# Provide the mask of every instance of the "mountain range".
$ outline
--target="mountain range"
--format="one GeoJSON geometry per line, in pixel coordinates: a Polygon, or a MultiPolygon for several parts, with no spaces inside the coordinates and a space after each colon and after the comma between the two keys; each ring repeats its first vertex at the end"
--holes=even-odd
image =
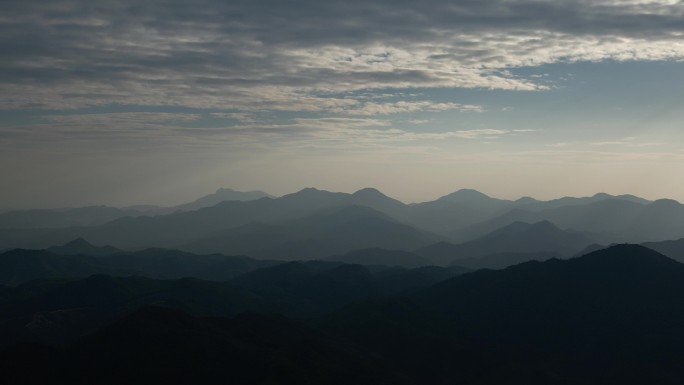
{"type": "MultiPolygon", "coordinates": [[[[624,242],[638,243],[679,239],[684,237],[684,208],[678,202],[670,200],[649,201],[629,195],[615,196],[600,194],[585,198],[563,198],[545,202],[527,198],[511,201],[492,198],[474,190],[461,190],[433,201],[408,205],[391,198],[372,188],[363,189],[351,194],[330,192],[308,188],[278,198],[264,197],[254,200],[230,200],[194,210],[189,209],[233,196],[257,198],[265,193],[255,192],[244,195],[225,189],[185,206],[188,211],[177,210],[168,214],[126,216],[98,224],[66,227],[46,225],[31,229],[21,225],[0,230],[0,249],[23,248],[45,248],[65,243],[77,238],[84,238],[95,244],[131,250],[153,247],[176,248],[197,253],[246,254],[255,257],[273,259],[310,259],[345,253],[364,248],[381,248],[413,252],[436,243],[462,244],[484,238],[496,231],[519,222],[531,224],[548,222],[575,237],[601,244],[624,242]]],[[[534,252],[558,252],[561,256],[571,251],[567,244],[549,249],[532,248],[534,252]]],[[[493,250],[493,252],[528,252],[525,248],[519,250],[493,250]]]]}
{"type": "Polygon", "coordinates": [[[0,331],[6,344],[0,349],[0,375],[13,383],[90,383],[147,382],[186,383],[191,377],[196,383],[209,384],[229,376],[246,384],[275,383],[445,384],[449,383],[488,384],[607,384],[678,384],[684,376],[680,360],[684,353],[682,325],[684,321],[684,265],[644,246],[620,244],[567,260],[531,261],[500,270],[481,270],[470,273],[450,273],[444,268],[430,280],[415,280],[429,268],[401,270],[386,268],[376,271],[362,266],[319,261],[286,263],[257,269],[224,283],[189,279],[162,281],[141,277],[118,278],[96,275],[85,279],[38,281],[12,288],[0,285],[0,331]],[[388,289],[398,282],[414,282],[407,286],[388,289]]]}

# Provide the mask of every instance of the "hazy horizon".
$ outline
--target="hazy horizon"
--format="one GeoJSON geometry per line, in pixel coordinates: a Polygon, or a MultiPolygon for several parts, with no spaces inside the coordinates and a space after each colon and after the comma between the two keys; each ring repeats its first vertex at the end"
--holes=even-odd
{"type": "Polygon", "coordinates": [[[357,191],[369,188],[375,189],[379,191],[390,198],[395,199],[405,204],[412,204],[433,201],[452,193],[462,190],[475,190],[492,198],[513,201],[522,198],[529,197],[541,201],[548,201],[568,197],[580,198],[587,197],[591,197],[598,194],[608,194],[613,196],[630,195],[649,200],[654,201],[661,199],[670,199],[682,202],[676,198],[665,196],[653,196],[655,197],[643,196],[626,192],[617,192],[613,193],[605,191],[600,191],[576,194],[567,194],[555,196],[542,197],[531,194],[515,196],[500,196],[488,193],[489,192],[469,187],[457,187],[434,196],[430,196],[423,199],[402,199],[401,195],[372,186],[366,186],[343,190],[323,188],[323,187],[310,185],[301,187],[294,190],[281,193],[253,188],[255,189],[240,189],[224,186],[208,192],[203,192],[198,195],[193,195],[181,200],[166,202],[124,202],[120,203],[112,202],[87,202],[79,201],[72,205],[0,207],[0,211],[16,210],[39,209],[61,209],[94,206],[104,206],[124,208],[128,208],[147,205],[165,207],[171,207],[191,202],[208,195],[214,194],[221,189],[229,189],[238,192],[263,192],[272,195],[277,198],[311,188],[322,191],[352,194],[357,191]]]}
{"type": "Polygon", "coordinates": [[[684,201],[684,186],[677,177],[684,168],[684,68],[683,1],[615,1],[604,0],[475,2],[434,0],[401,6],[384,0],[345,2],[198,1],[96,2],[27,0],[0,4],[0,181],[0,209],[184,203],[224,187],[283,195],[306,187],[349,192],[370,186],[404,202],[428,201],[462,188],[473,188],[497,198],[514,199],[525,195],[545,200],[566,196],[589,196],[599,192],[684,201]]]}

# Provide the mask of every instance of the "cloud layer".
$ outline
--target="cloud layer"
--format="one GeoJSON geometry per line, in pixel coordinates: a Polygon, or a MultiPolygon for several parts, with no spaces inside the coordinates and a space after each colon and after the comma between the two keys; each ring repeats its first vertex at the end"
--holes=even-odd
{"type": "MultiPolygon", "coordinates": [[[[443,194],[453,187],[487,187],[506,191],[528,185],[527,196],[544,187],[567,195],[579,180],[600,185],[606,180],[629,187],[634,171],[639,186],[663,186],[658,173],[682,170],[681,93],[676,86],[665,95],[658,84],[676,85],[676,76],[658,78],[648,87],[621,74],[616,82],[577,91],[581,75],[554,72],[549,64],[566,63],[575,70],[584,62],[607,63],[677,61],[684,59],[684,1],[646,0],[428,0],[419,2],[379,0],[278,0],[119,0],[7,0],[0,3],[0,174],[10,188],[0,191],[0,203],[30,206],[46,204],[44,191],[60,190],[53,202],[155,202],[162,189],[174,204],[223,186],[285,193],[306,185],[345,190],[371,185],[389,189],[414,188],[405,197],[425,200],[425,186],[436,183],[443,194]],[[619,177],[606,178],[621,163],[631,164],[619,177]],[[131,189],[146,190],[139,199],[130,196],[131,189]],[[547,183],[555,174],[563,183],[547,183]],[[405,187],[407,178],[421,182],[405,187]]],[[[664,176],[672,191],[682,187],[664,176]]]]}
{"type": "MultiPolygon", "coordinates": [[[[131,105],[173,105],[202,108],[232,109],[242,111],[267,110],[305,111],[345,109],[345,101],[339,94],[356,90],[425,87],[480,87],[498,89],[534,90],[549,87],[531,78],[519,78],[506,71],[511,68],[574,60],[652,60],[684,57],[684,4],[673,1],[532,0],[480,1],[475,0],[410,2],[382,1],[216,1],[109,1],[25,0],[2,2],[0,21],[0,108],[74,108],[117,103],[131,105]]],[[[371,106],[359,113],[370,114],[371,106]]]]}

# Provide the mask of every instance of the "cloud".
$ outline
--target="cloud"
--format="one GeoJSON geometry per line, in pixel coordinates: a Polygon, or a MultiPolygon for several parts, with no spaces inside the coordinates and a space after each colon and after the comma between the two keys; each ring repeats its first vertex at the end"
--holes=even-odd
{"type": "Polygon", "coordinates": [[[392,103],[382,103],[370,102],[360,105],[353,105],[349,108],[336,109],[332,109],[331,112],[343,113],[353,115],[366,115],[370,116],[381,115],[386,115],[400,113],[425,112],[434,112],[454,110],[469,112],[481,112],[485,110],[482,106],[456,103],[443,103],[427,101],[401,101],[392,103]]]}
{"type": "Polygon", "coordinates": [[[652,147],[663,146],[667,144],[663,142],[645,142],[639,141],[639,139],[635,137],[627,137],[619,140],[592,142],[591,145],[594,146],[615,146],[636,148],[643,147],[652,147]]]}
{"type": "Polygon", "coordinates": [[[429,0],[425,2],[397,4],[386,0],[357,2],[304,0],[293,4],[271,0],[245,1],[200,0],[195,2],[173,0],[80,2],[71,0],[3,2],[0,23],[0,108],[48,108],[59,109],[112,104],[135,105],[167,105],[247,111],[304,111],[351,110],[360,115],[395,113],[411,105],[361,105],[343,98],[322,96],[371,89],[403,89],[421,87],[448,87],[535,90],[549,88],[547,80],[514,76],[508,69],[563,61],[638,60],[683,59],[684,55],[684,3],[669,1],[545,0],[473,1],[429,0]]]}

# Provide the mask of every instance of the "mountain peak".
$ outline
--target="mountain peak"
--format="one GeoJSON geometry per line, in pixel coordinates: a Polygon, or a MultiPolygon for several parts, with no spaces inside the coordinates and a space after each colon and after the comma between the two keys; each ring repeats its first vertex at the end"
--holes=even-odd
{"type": "Polygon", "coordinates": [[[457,191],[444,196],[437,200],[444,200],[461,202],[480,201],[491,200],[492,198],[485,194],[476,190],[472,189],[461,189],[457,191]]]}
{"type": "Polygon", "coordinates": [[[654,250],[644,246],[635,244],[617,244],[606,248],[592,252],[583,256],[576,258],[587,260],[600,260],[615,266],[638,265],[642,265],[646,264],[650,265],[669,266],[681,268],[682,266],[680,263],[654,250]]]}
{"type": "Polygon", "coordinates": [[[55,253],[65,255],[77,255],[100,256],[106,256],[118,253],[120,250],[110,246],[96,246],[87,241],[83,238],[79,237],[61,246],[54,246],[47,249],[47,250],[55,253]]]}
{"type": "Polygon", "coordinates": [[[95,246],[87,241],[83,238],[79,237],[75,239],[64,244],[62,247],[67,247],[71,248],[78,247],[95,247],[95,246]]]}
{"type": "Polygon", "coordinates": [[[677,201],[672,199],[657,199],[659,200],[655,200],[652,204],[652,206],[669,207],[675,207],[680,205],[681,204],[677,201]]]}
{"type": "Polygon", "coordinates": [[[534,203],[538,202],[538,200],[529,196],[525,196],[520,198],[515,201],[516,203],[527,204],[534,203]]]}
{"type": "Polygon", "coordinates": [[[561,230],[555,225],[547,220],[542,220],[542,221],[531,223],[520,221],[516,221],[495,231],[494,233],[507,233],[513,231],[543,230],[561,230]]]}
{"type": "Polygon", "coordinates": [[[547,220],[544,220],[531,224],[531,227],[541,229],[548,229],[559,230],[559,229],[556,225],[551,222],[547,220]]]}
{"type": "Polygon", "coordinates": [[[352,194],[352,195],[356,196],[373,197],[387,197],[383,193],[378,190],[377,189],[368,187],[369,188],[364,188],[357,191],[352,194]]]}
{"type": "Polygon", "coordinates": [[[349,196],[349,194],[328,191],[326,190],[322,190],[312,187],[306,187],[296,192],[284,195],[281,199],[294,202],[295,201],[303,203],[311,203],[323,201],[336,201],[342,199],[346,196],[349,196]]]}
{"type": "Polygon", "coordinates": [[[378,190],[374,188],[364,188],[353,193],[352,196],[354,202],[358,204],[369,206],[382,211],[400,209],[405,206],[403,203],[393,198],[388,197],[378,190]]]}
{"type": "Polygon", "coordinates": [[[324,190],[320,190],[313,187],[306,187],[294,193],[288,194],[284,196],[301,196],[312,195],[321,193],[325,193],[328,192],[324,190]]]}
{"type": "Polygon", "coordinates": [[[473,189],[461,189],[457,191],[449,195],[461,196],[466,197],[469,197],[490,198],[489,196],[477,190],[473,189]]]}

